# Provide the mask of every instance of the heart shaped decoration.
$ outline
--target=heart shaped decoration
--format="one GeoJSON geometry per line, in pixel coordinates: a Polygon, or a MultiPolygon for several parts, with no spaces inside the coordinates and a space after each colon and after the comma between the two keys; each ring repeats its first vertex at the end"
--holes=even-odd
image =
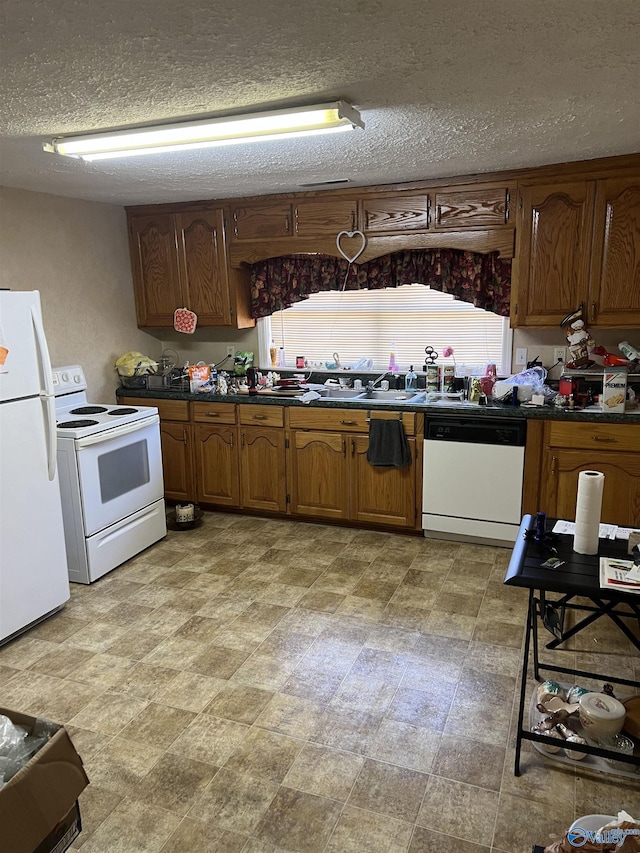
{"type": "Polygon", "coordinates": [[[366,244],[366,238],[362,231],[358,230],[352,231],[347,231],[343,230],[338,233],[336,240],[336,245],[339,252],[350,264],[355,262],[365,250],[366,244]],[[361,240],[361,245],[357,252],[350,257],[341,246],[341,240],[345,237],[350,239],[358,236],[361,240]]]}

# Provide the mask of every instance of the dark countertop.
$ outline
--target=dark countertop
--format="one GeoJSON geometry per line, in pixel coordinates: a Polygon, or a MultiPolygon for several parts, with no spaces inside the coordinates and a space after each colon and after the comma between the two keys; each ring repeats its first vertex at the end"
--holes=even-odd
{"type": "Polygon", "coordinates": [[[435,404],[401,404],[377,403],[373,401],[334,399],[324,399],[306,403],[291,397],[275,397],[263,395],[233,394],[222,395],[214,394],[200,394],[174,390],[127,389],[119,387],[116,394],[121,398],[134,397],[140,398],[180,400],[206,402],[235,403],[253,405],[263,405],[292,406],[314,408],[348,408],[370,410],[381,410],[421,412],[430,415],[465,417],[500,417],[588,422],[633,423],[640,425],[640,407],[632,412],[618,413],[609,413],[587,412],[556,408],[551,406],[536,407],[522,406],[515,407],[497,403],[486,406],[471,406],[459,405],[443,406],[435,404]]]}

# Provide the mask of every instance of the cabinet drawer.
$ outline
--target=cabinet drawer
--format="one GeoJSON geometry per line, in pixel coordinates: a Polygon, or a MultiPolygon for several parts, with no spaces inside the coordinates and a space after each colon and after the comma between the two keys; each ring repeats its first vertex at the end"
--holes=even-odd
{"type": "Polygon", "coordinates": [[[585,423],[580,425],[573,422],[547,422],[546,442],[548,446],[576,449],[620,450],[640,452],[640,424],[585,423]]]}
{"type": "MultiPolygon", "coordinates": [[[[368,432],[369,424],[368,418],[369,411],[361,409],[322,409],[304,410],[291,408],[289,414],[289,421],[291,428],[317,430],[332,430],[344,432],[368,432]]],[[[415,435],[416,412],[402,412],[402,420],[406,435],[415,435]]],[[[400,416],[398,412],[381,411],[377,410],[370,413],[373,418],[396,419],[400,416]]]]}
{"type": "Polygon", "coordinates": [[[236,424],[235,404],[229,403],[197,402],[193,404],[193,420],[199,422],[214,424],[236,424]]]}
{"type": "Polygon", "coordinates": [[[244,425],[255,425],[275,427],[284,427],[284,412],[282,407],[260,405],[238,405],[239,424],[244,425]]]}
{"type": "Polygon", "coordinates": [[[184,400],[177,400],[150,398],[140,398],[124,397],[119,400],[120,405],[133,406],[154,406],[158,408],[160,418],[163,420],[182,421],[189,421],[189,414],[188,401],[184,400]]]}
{"type": "Polygon", "coordinates": [[[498,227],[506,225],[509,219],[509,207],[511,195],[511,187],[478,187],[436,191],[435,196],[435,229],[454,230],[469,228],[498,227]]]}

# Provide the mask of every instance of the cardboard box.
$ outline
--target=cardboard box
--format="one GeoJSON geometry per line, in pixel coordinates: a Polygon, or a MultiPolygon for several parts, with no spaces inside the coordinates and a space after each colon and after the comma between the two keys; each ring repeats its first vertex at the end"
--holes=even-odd
{"type": "Polygon", "coordinates": [[[624,368],[605,368],[603,378],[603,385],[602,408],[603,412],[612,413],[625,411],[627,380],[627,370],[624,368]]]}
{"type": "MultiPolygon", "coordinates": [[[[0,827],[2,848],[13,853],[31,853],[55,848],[42,846],[49,836],[64,831],[54,844],[58,844],[65,833],[71,832],[74,819],[74,809],[79,795],[89,783],[80,758],[64,728],[60,726],[50,739],[9,782],[0,789],[0,827]]],[[[0,707],[0,714],[6,715],[16,724],[32,730],[36,721],[34,717],[0,707]]]]}

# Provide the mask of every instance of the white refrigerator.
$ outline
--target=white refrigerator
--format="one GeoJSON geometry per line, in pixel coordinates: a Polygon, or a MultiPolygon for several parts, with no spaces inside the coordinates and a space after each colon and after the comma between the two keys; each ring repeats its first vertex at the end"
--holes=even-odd
{"type": "Polygon", "coordinates": [[[56,422],[51,365],[42,323],[39,291],[0,291],[0,644],[60,608],[70,598],[60,493],[56,465],[56,422]]]}

